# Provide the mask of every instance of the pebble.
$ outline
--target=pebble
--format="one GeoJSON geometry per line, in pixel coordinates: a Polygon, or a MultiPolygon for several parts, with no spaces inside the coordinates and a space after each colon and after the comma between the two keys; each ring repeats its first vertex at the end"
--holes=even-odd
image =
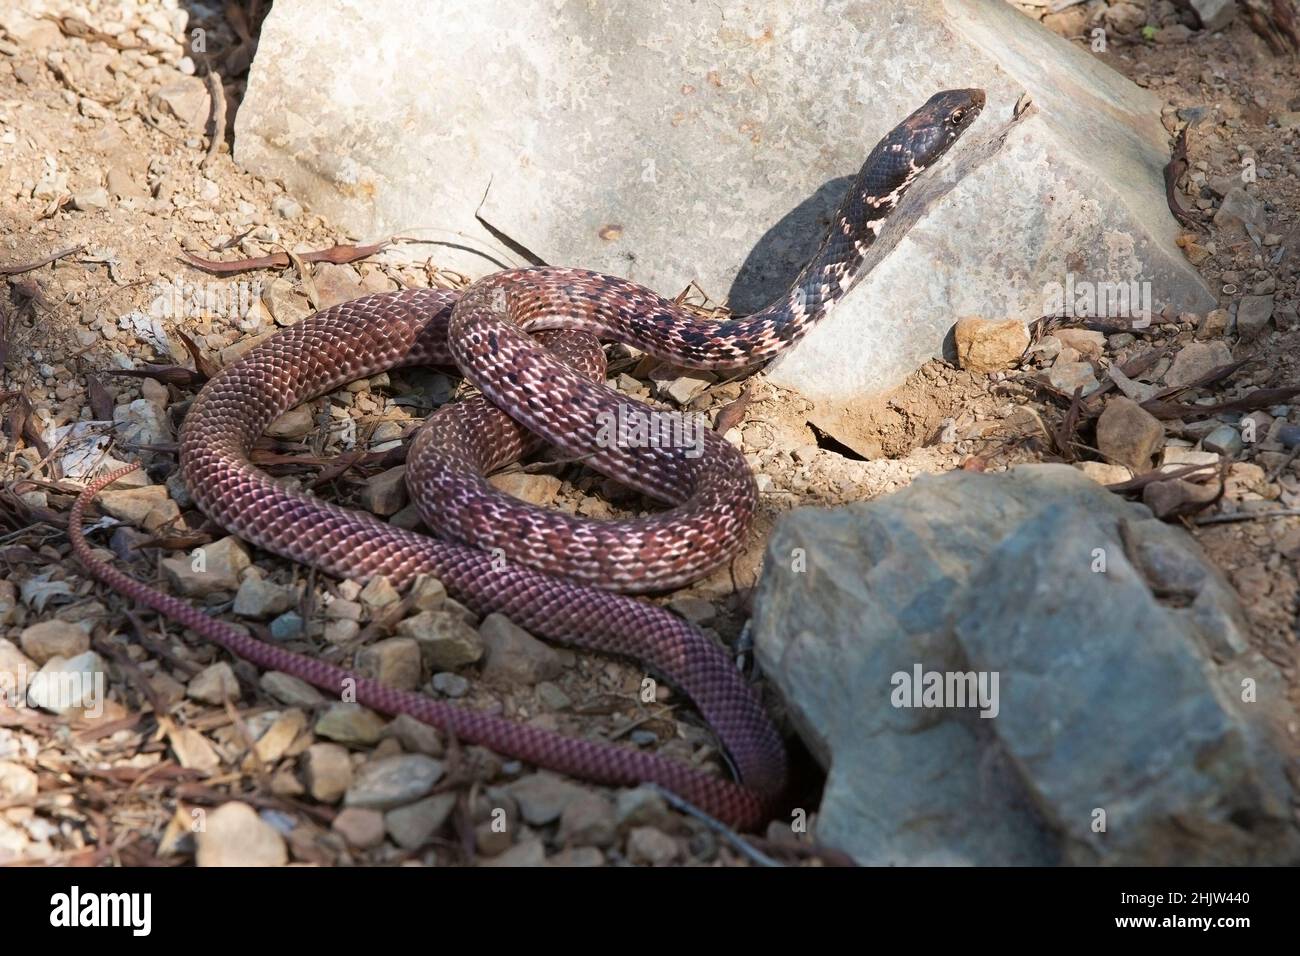
{"type": "Polygon", "coordinates": [[[287,196],[282,195],[276,197],[272,203],[272,209],[275,214],[281,218],[289,220],[294,219],[301,215],[303,211],[301,204],[287,196]]]}
{"type": "Polygon", "coordinates": [[[549,681],[542,681],[537,684],[535,689],[539,700],[546,709],[553,711],[563,710],[570,706],[572,702],[570,697],[557,685],[549,681]]]}
{"type": "Polygon", "coordinates": [[[102,492],[97,500],[99,506],[106,514],[151,532],[180,517],[179,507],[170,498],[166,487],[161,485],[147,485],[142,487],[102,492]]]}
{"type": "Polygon", "coordinates": [[[486,867],[502,867],[506,868],[525,867],[537,867],[546,865],[545,851],[542,841],[537,838],[528,838],[513,846],[493,858],[482,860],[479,865],[486,867]]]}
{"type": "Polygon", "coordinates": [[[288,611],[273,619],[269,626],[271,637],[278,641],[287,641],[299,638],[303,635],[305,628],[305,623],[302,617],[295,611],[288,611]]]}
{"type": "Polygon", "coordinates": [[[353,782],[353,767],[348,749],[336,743],[315,743],[302,754],[302,765],[303,780],[311,796],[319,802],[332,804],[340,800],[353,782]]]}
{"type": "Polygon", "coordinates": [[[370,849],[378,846],[383,842],[385,834],[385,822],[383,814],[374,810],[359,808],[346,808],[337,815],[332,824],[332,829],[345,839],[348,844],[358,849],[370,849]]]}
{"type": "Polygon", "coordinates": [[[1132,472],[1126,466],[1101,462],[1085,461],[1076,465],[1083,473],[1096,482],[1103,485],[1118,484],[1132,479],[1132,472]]]}
{"type": "Polygon", "coordinates": [[[267,671],[259,678],[259,686],[270,696],[280,703],[292,707],[314,708],[325,704],[328,700],[319,690],[296,676],[278,671],[267,671]]]}
{"type": "Polygon", "coordinates": [[[395,637],[375,642],[359,651],[355,658],[355,667],[358,673],[400,690],[413,690],[420,685],[421,673],[421,644],[408,637],[395,637]]]}
{"type": "Polygon", "coordinates": [[[488,481],[491,486],[514,498],[540,506],[546,506],[553,503],[562,486],[561,480],[551,475],[537,474],[529,474],[521,472],[507,472],[490,476],[488,481]]]}
{"type": "Polygon", "coordinates": [[[438,729],[406,714],[401,714],[394,718],[385,729],[385,737],[397,740],[407,752],[423,754],[434,757],[443,757],[444,746],[438,729]]]}
{"type": "Polygon", "coordinates": [[[397,634],[417,642],[423,666],[440,671],[453,670],[479,661],[485,653],[485,642],[477,631],[456,614],[443,610],[420,612],[400,622],[396,628],[397,634]]]}
{"type": "Polygon", "coordinates": [[[1108,402],[1097,423],[1096,434],[1098,448],[1107,460],[1126,466],[1135,472],[1149,470],[1153,458],[1163,445],[1165,436],[1163,426],[1157,419],[1135,402],[1125,397],[1115,397],[1108,402]]]}
{"type": "Polygon", "coordinates": [[[103,186],[79,191],[72,195],[72,202],[73,208],[79,211],[97,211],[107,209],[110,201],[108,192],[103,186]]]}
{"type": "Polygon", "coordinates": [[[478,631],[485,647],[485,662],[483,672],[485,677],[527,684],[556,679],[563,671],[562,658],[556,651],[530,635],[503,615],[495,613],[486,616],[478,631]]]}
{"type": "Polygon", "coordinates": [[[410,590],[411,606],[417,611],[437,610],[442,608],[447,600],[447,594],[444,586],[438,579],[426,574],[422,574],[417,577],[410,590]]]}
{"type": "Polygon", "coordinates": [[[1274,307],[1274,294],[1250,295],[1244,296],[1238,306],[1236,332],[1242,342],[1252,341],[1264,331],[1273,315],[1274,307]]]}
{"type": "Polygon", "coordinates": [[[567,803],[561,814],[557,837],[561,843],[578,846],[608,847],[616,840],[617,824],[614,809],[609,800],[598,794],[587,791],[567,803]]]}
{"type": "Polygon", "coordinates": [[[627,837],[627,854],[630,862],[655,866],[664,866],[676,861],[680,852],[677,842],[671,837],[652,826],[634,827],[627,837]]]}
{"type": "Polygon", "coordinates": [[[23,654],[39,665],[43,665],[54,657],[72,658],[89,650],[90,640],[87,631],[77,625],[54,619],[27,626],[20,634],[19,641],[23,654]]]}
{"type": "Polygon", "coordinates": [[[370,760],[358,770],[344,797],[345,806],[386,810],[426,797],[444,773],[442,762],[423,754],[405,754],[370,760]]]}
{"type": "Polygon", "coordinates": [[[440,672],[433,676],[431,683],[432,689],[450,698],[462,698],[469,690],[469,681],[462,676],[451,672],[440,672]]]}
{"type": "Polygon", "coordinates": [[[196,864],[201,867],[249,867],[282,866],[288,862],[287,848],[283,838],[276,829],[261,819],[254,809],[245,803],[231,801],[204,815],[203,823],[196,835],[196,864]]]}
{"type": "Polygon", "coordinates": [[[274,616],[286,611],[296,603],[297,594],[289,588],[275,583],[263,577],[257,570],[253,569],[243,577],[236,593],[233,608],[234,612],[241,616],[258,619],[263,619],[274,616]]]}
{"type": "Polygon", "coordinates": [[[1197,484],[1181,479],[1149,483],[1143,490],[1142,500],[1158,518],[1163,518],[1171,516],[1186,506],[1198,504],[1207,504],[1218,497],[1219,489],[1216,483],[1197,484]]]}
{"type": "Polygon", "coordinates": [[[1197,380],[1218,366],[1230,363],[1232,359],[1231,351],[1225,342],[1216,340],[1209,342],[1193,342],[1180,349],[1164,377],[1165,384],[1172,387],[1184,385],[1197,380]]]}
{"type": "Polygon", "coordinates": [[[1221,337],[1226,331],[1230,315],[1228,310],[1220,308],[1208,311],[1198,324],[1195,335],[1198,340],[1206,340],[1221,337]]]}
{"type": "Polygon", "coordinates": [[[558,775],[545,771],[541,771],[519,778],[505,788],[518,805],[520,814],[525,822],[537,826],[549,824],[558,819],[568,805],[588,792],[558,775]]]}
{"type": "Polygon", "coordinates": [[[97,697],[107,675],[108,668],[101,657],[90,649],[74,657],[52,657],[31,679],[31,683],[27,689],[27,703],[55,714],[72,714],[78,710],[106,704],[97,697]],[[72,674],[79,675],[77,679],[69,679],[72,674]]]}
{"type": "Polygon", "coordinates": [[[314,730],[318,736],[344,744],[355,746],[366,746],[376,744],[382,737],[386,723],[379,715],[356,703],[336,702],[317,718],[314,730]]]}
{"type": "Polygon", "coordinates": [[[408,850],[414,850],[426,844],[436,831],[441,828],[455,807],[457,797],[455,793],[449,792],[434,795],[411,804],[388,811],[384,816],[385,829],[397,845],[408,850]]]}
{"type": "Polygon", "coordinates": [[[213,705],[221,705],[226,699],[237,701],[240,696],[239,683],[230,665],[225,662],[219,662],[206,668],[189,681],[185,695],[194,700],[213,705]]]}
{"type": "Polygon", "coordinates": [[[386,517],[394,514],[406,505],[409,499],[405,478],[406,465],[401,465],[386,470],[370,478],[362,490],[359,499],[362,506],[373,514],[386,517]]]}
{"type": "Polygon", "coordinates": [[[386,576],[378,575],[371,579],[362,590],[359,596],[361,603],[372,610],[383,608],[395,603],[399,600],[400,595],[386,576]]]}
{"type": "Polygon", "coordinates": [[[672,817],[666,802],[660,794],[646,787],[640,787],[622,791],[617,795],[615,803],[615,820],[621,832],[633,827],[645,825],[662,826],[666,825],[671,821],[672,817]]]}
{"type": "Polygon", "coordinates": [[[953,329],[958,361],[963,369],[979,373],[986,373],[1012,367],[1019,362],[1029,344],[1030,338],[1026,326],[1020,320],[989,320],[981,318],[964,318],[957,321],[953,329]]]}
{"type": "Polygon", "coordinates": [[[1085,397],[1099,386],[1092,364],[1086,362],[1055,363],[1046,375],[1049,385],[1068,395],[1073,395],[1076,389],[1081,388],[1085,397]]]}
{"type": "Polygon", "coordinates": [[[301,438],[312,432],[315,427],[315,423],[312,407],[309,403],[297,406],[285,412],[274,420],[267,428],[267,434],[273,437],[286,440],[301,438]]]}
{"type": "Polygon", "coordinates": [[[162,565],[170,588],[189,597],[202,597],[219,592],[234,592],[239,588],[241,572],[252,563],[247,549],[236,537],[229,536],[196,549],[191,553],[164,559],[162,565]]]}
{"type": "Polygon", "coordinates": [[[1235,428],[1229,425],[1222,425],[1203,438],[1201,442],[1202,447],[1207,451],[1228,457],[1237,456],[1243,449],[1243,443],[1240,432],[1235,428]]]}

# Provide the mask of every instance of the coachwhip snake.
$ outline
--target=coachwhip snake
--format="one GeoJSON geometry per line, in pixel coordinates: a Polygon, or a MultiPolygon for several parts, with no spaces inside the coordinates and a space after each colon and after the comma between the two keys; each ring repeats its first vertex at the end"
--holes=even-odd
{"type": "Polygon", "coordinates": [[[639,750],[569,737],[400,690],[258,640],[109,566],[92,554],[81,529],[84,510],[96,493],[130,468],[91,481],[77,501],[68,524],[74,551],[93,576],[263,668],[286,672],[336,694],[351,687],[358,702],[390,714],[407,714],[468,741],[540,766],[612,786],[654,781],[731,825],[755,827],[774,813],[785,786],[786,760],[782,741],[754,692],[723,652],[695,627],[664,609],[612,591],[662,590],[684,584],[725,561],[741,544],[757,501],[753,480],[739,451],[710,430],[701,435],[699,456],[681,444],[610,441],[610,413],[633,417],[670,415],[606,389],[600,339],[618,340],[678,366],[719,370],[753,366],[792,345],[858,281],[865,253],[908,187],[970,126],[985,102],[981,90],[939,92],[877,144],[852,184],[819,251],[788,292],[758,314],[711,322],[630,281],[584,271],[545,267],[494,273],[460,293],[420,289],[371,295],[326,309],[269,339],[211,379],[196,398],[182,427],[181,472],[195,502],[215,522],[262,548],[337,576],[361,580],[384,574],[399,588],[424,572],[439,578],[452,596],[482,614],[499,612],[538,636],[638,659],[686,694],[713,728],[740,778],[740,783],[639,750]],[[483,395],[440,409],[420,431],[408,457],[408,484],[435,539],[282,487],[250,464],[249,451],[268,425],[285,410],[361,377],[402,366],[456,364],[483,395]],[[646,518],[591,523],[526,505],[490,487],[483,476],[545,441],[671,508],[646,518]]]}

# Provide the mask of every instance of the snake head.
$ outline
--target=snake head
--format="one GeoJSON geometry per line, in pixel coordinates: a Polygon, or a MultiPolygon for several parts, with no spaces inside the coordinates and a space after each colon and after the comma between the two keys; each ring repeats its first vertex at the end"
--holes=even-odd
{"type": "Polygon", "coordinates": [[[878,146],[898,157],[899,162],[897,167],[900,173],[910,172],[914,175],[937,161],[958,138],[971,126],[982,110],[986,100],[984,91],[979,89],[946,90],[936,94],[892,131],[878,146]]]}

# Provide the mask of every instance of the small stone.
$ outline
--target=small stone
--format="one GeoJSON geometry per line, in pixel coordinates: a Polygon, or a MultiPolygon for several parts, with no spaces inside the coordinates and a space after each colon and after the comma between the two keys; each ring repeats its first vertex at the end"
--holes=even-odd
{"type": "Polygon", "coordinates": [[[368,582],[359,595],[361,603],[373,610],[386,607],[398,601],[400,597],[399,593],[386,576],[378,575],[368,582]]]}
{"type": "Polygon", "coordinates": [[[309,794],[319,802],[332,804],[339,801],[353,782],[353,768],[348,750],[336,743],[316,743],[309,747],[302,756],[303,779],[309,794]]]}
{"type": "Polygon", "coordinates": [[[579,867],[586,868],[603,866],[605,862],[604,856],[598,848],[586,846],[588,847],[569,847],[547,858],[547,866],[558,867],[579,867]]]}
{"type": "Polygon", "coordinates": [[[409,593],[412,603],[412,607],[417,611],[437,610],[442,608],[447,599],[446,589],[438,579],[426,574],[421,574],[415,580],[409,593]]]}
{"type": "Polygon", "coordinates": [[[1093,480],[1102,485],[1107,485],[1123,483],[1131,479],[1132,473],[1126,466],[1099,462],[1088,461],[1078,463],[1076,467],[1093,480]]]}
{"type": "Polygon", "coordinates": [[[1197,484],[1181,479],[1174,479],[1169,481],[1153,482],[1143,489],[1143,502],[1159,518],[1165,518],[1197,505],[1207,505],[1219,496],[1219,487],[1215,483],[1197,484]]]}
{"type": "Polygon", "coordinates": [[[529,684],[558,677],[563,671],[562,659],[556,651],[533,637],[502,614],[494,613],[485,618],[478,631],[486,650],[483,676],[493,679],[529,684]]]}
{"type": "Polygon", "coordinates": [[[113,196],[120,198],[145,198],[148,194],[144,189],[138,186],[127,170],[119,166],[113,166],[108,169],[106,177],[108,192],[113,196]]]}
{"type": "Polygon", "coordinates": [[[281,866],[288,862],[287,848],[284,840],[277,830],[262,819],[252,807],[233,800],[206,814],[205,824],[196,834],[196,864],[201,867],[243,867],[281,866]]]}
{"type": "Polygon", "coordinates": [[[653,826],[663,826],[668,824],[672,818],[667,805],[662,796],[655,791],[645,787],[640,787],[622,791],[616,796],[615,807],[615,819],[621,832],[633,827],[646,825],[653,826]]]}
{"type": "Polygon", "coordinates": [[[171,501],[166,487],[161,485],[147,485],[139,488],[105,491],[99,495],[97,502],[102,511],[117,519],[151,531],[178,517],[180,512],[175,503],[171,501]]]}
{"type": "Polygon", "coordinates": [[[462,676],[451,672],[439,672],[432,677],[431,685],[434,690],[450,698],[462,698],[469,690],[469,681],[462,676]]]}
{"type": "Polygon", "coordinates": [[[655,827],[634,827],[629,834],[627,842],[627,854],[630,862],[655,866],[663,866],[673,863],[678,858],[679,850],[677,843],[674,839],[655,827]]]}
{"type": "Polygon", "coordinates": [[[587,792],[582,788],[550,772],[541,771],[521,778],[507,786],[506,790],[518,804],[521,817],[528,823],[535,826],[547,825],[558,819],[569,804],[587,792]]]}
{"type": "Polygon", "coordinates": [[[0,761],[0,802],[17,801],[25,801],[36,797],[39,783],[37,774],[24,766],[8,761],[0,761]]]}
{"type": "Polygon", "coordinates": [[[260,677],[259,686],[269,695],[280,703],[291,707],[314,708],[326,704],[328,699],[316,688],[296,676],[278,671],[268,671],[260,677]]]}
{"type": "Polygon", "coordinates": [[[318,736],[351,746],[368,746],[377,743],[381,738],[385,728],[385,722],[380,716],[356,703],[339,702],[331,705],[317,720],[314,730],[318,736]]]}
{"type": "Polygon", "coordinates": [[[498,856],[481,861],[480,866],[509,868],[524,867],[537,867],[546,865],[545,850],[542,841],[536,838],[528,838],[513,846],[498,856]]]}
{"type": "Polygon", "coordinates": [[[1201,445],[1207,451],[1228,457],[1234,457],[1242,451],[1244,446],[1240,432],[1235,428],[1226,424],[1217,428],[1202,439],[1201,445]]]}
{"type": "Polygon", "coordinates": [[[1097,422],[1096,431],[1098,448],[1104,457],[1111,461],[1125,466],[1136,472],[1149,470],[1154,456],[1164,443],[1164,429],[1159,420],[1130,399],[1118,397],[1109,401],[1097,422]]]}
{"type": "Polygon", "coordinates": [[[393,515],[406,505],[409,499],[405,478],[406,465],[400,465],[382,472],[370,478],[362,490],[360,500],[362,507],[374,514],[385,517],[393,515]]]}
{"type": "Polygon", "coordinates": [[[288,611],[273,619],[269,626],[271,637],[277,641],[287,641],[299,638],[303,635],[305,628],[305,623],[302,617],[295,611],[288,611]]]}
{"type": "Polygon", "coordinates": [[[1082,388],[1082,394],[1086,396],[1099,387],[1092,364],[1086,362],[1056,363],[1046,374],[1047,381],[1054,388],[1068,395],[1073,395],[1077,389],[1082,388]]]}
{"type": "Polygon", "coordinates": [[[341,811],[335,818],[331,825],[333,830],[344,838],[348,844],[358,849],[371,849],[378,846],[383,842],[385,833],[385,822],[383,814],[374,810],[359,808],[348,808],[341,811]]]}
{"type": "Polygon", "coordinates": [[[96,188],[79,191],[72,195],[72,206],[79,211],[98,211],[107,209],[110,201],[108,191],[103,187],[94,187],[96,188]]]}
{"type": "Polygon", "coordinates": [[[344,801],[346,806],[385,810],[412,802],[428,795],[443,774],[442,762],[422,754],[410,754],[371,760],[360,768],[346,794],[344,801]]]}
{"type": "Polygon", "coordinates": [[[613,808],[608,800],[596,793],[585,792],[566,804],[562,812],[557,836],[560,842],[569,845],[606,847],[612,845],[616,836],[617,825],[613,808]]]}
{"type": "Polygon", "coordinates": [[[82,627],[52,618],[27,627],[20,633],[19,643],[24,654],[40,666],[55,657],[72,658],[89,650],[90,644],[89,634],[82,627]]]}
{"type": "Polygon", "coordinates": [[[377,642],[364,648],[355,656],[355,669],[363,676],[372,678],[384,684],[400,690],[413,690],[419,686],[421,675],[421,644],[408,637],[396,637],[377,642]]]}
{"type": "Polygon", "coordinates": [[[572,702],[570,697],[557,685],[549,681],[542,681],[537,684],[535,689],[539,700],[548,710],[555,711],[562,710],[570,706],[572,702]]]}
{"type": "Polygon", "coordinates": [[[475,828],[475,843],[478,853],[483,856],[490,857],[499,855],[509,849],[512,843],[512,837],[508,829],[498,829],[491,820],[478,824],[475,828]]]}
{"type": "Polygon", "coordinates": [[[298,202],[287,196],[282,195],[276,197],[272,203],[272,209],[275,214],[281,218],[289,220],[298,218],[302,213],[303,209],[298,202]]]}
{"type": "Polygon", "coordinates": [[[438,729],[406,714],[400,714],[390,722],[385,731],[385,737],[397,740],[405,751],[412,753],[421,753],[434,757],[443,757],[444,746],[438,729]]]}
{"type": "Polygon", "coordinates": [[[207,124],[210,111],[210,98],[205,82],[201,79],[195,77],[174,80],[161,88],[153,94],[152,100],[155,108],[173,117],[196,133],[201,133],[207,124]]]}
{"type": "Polygon", "coordinates": [[[233,607],[234,612],[241,616],[258,619],[262,619],[276,615],[286,611],[296,603],[297,595],[290,589],[263,578],[260,573],[250,573],[245,575],[238,588],[233,607]]]}
{"type": "Polygon", "coordinates": [[[26,699],[28,684],[31,678],[38,670],[38,665],[27,657],[9,640],[0,638],[0,701],[4,701],[10,688],[18,701],[26,699]]]}
{"type": "Polygon", "coordinates": [[[1252,341],[1264,331],[1273,315],[1274,307],[1274,294],[1266,295],[1250,295],[1244,296],[1238,306],[1236,332],[1242,342],[1252,341]]]}
{"type": "Polygon", "coordinates": [[[685,596],[672,599],[669,603],[671,610],[692,623],[702,625],[713,621],[717,616],[717,609],[712,602],[698,597],[685,596]]]}
{"type": "Polygon", "coordinates": [[[170,587],[189,597],[202,597],[219,592],[234,592],[239,588],[241,572],[250,565],[251,560],[243,543],[233,536],[228,536],[213,543],[197,548],[189,554],[166,559],[161,563],[170,587]]]}
{"type": "Polygon", "coordinates": [[[323,634],[325,640],[331,644],[340,645],[349,644],[360,635],[360,624],[356,621],[348,619],[340,619],[338,620],[331,620],[326,623],[323,634]]]}
{"type": "Polygon", "coordinates": [[[496,489],[517,499],[540,506],[546,506],[553,503],[562,486],[561,480],[551,475],[529,474],[521,472],[509,472],[491,475],[487,481],[496,489]]]}
{"type": "Polygon", "coordinates": [[[1236,185],[1228,189],[1212,221],[1222,229],[1245,232],[1247,224],[1260,234],[1266,232],[1266,220],[1264,206],[1260,200],[1250,195],[1242,185],[1236,185]]]}
{"type": "Polygon", "coordinates": [[[1215,368],[1230,363],[1232,359],[1231,351],[1224,341],[1212,341],[1210,342],[1193,342],[1180,349],[1164,378],[1165,384],[1171,387],[1186,385],[1201,378],[1215,368]]]}
{"type": "Polygon", "coordinates": [[[292,408],[276,418],[267,428],[267,434],[278,439],[292,440],[303,437],[312,432],[315,427],[315,421],[311,404],[303,404],[292,408]]]}
{"type": "Polygon", "coordinates": [[[442,827],[456,805],[456,794],[448,792],[431,796],[406,806],[388,811],[384,816],[385,829],[397,845],[408,850],[414,850],[426,844],[436,831],[442,827]]]}
{"type": "Polygon", "coordinates": [[[186,695],[190,698],[207,704],[220,705],[226,700],[237,701],[241,695],[238,681],[230,665],[225,662],[219,662],[206,668],[190,680],[187,686],[186,695]]]}
{"type": "Polygon", "coordinates": [[[484,641],[478,632],[457,615],[443,610],[421,612],[400,622],[396,628],[397,634],[413,639],[418,645],[423,666],[438,670],[451,670],[477,662],[484,656],[484,641]]]}
{"type": "Polygon", "coordinates": [[[1227,309],[1213,309],[1203,317],[1197,327],[1195,335],[1198,340],[1203,340],[1221,337],[1226,331],[1230,315],[1227,309]]]}
{"type": "Polygon", "coordinates": [[[285,327],[295,324],[311,312],[307,299],[296,291],[292,283],[285,279],[277,278],[266,285],[262,293],[262,301],[278,326],[285,327]]]}
{"type": "Polygon", "coordinates": [[[1211,32],[1221,30],[1233,20],[1237,12],[1236,0],[1190,0],[1190,4],[1200,20],[1203,29],[1211,32]]]}
{"type": "Polygon", "coordinates": [[[196,730],[186,727],[175,727],[168,734],[169,744],[180,766],[185,769],[191,769],[206,773],[214,770],[220,766],[221,758],[209,740],[196,730]]]}
{"type": "Polygon", "coordinates": [[[954,327],[954,338],[959,365],[964,369],[979,373],[986,373],[1012,367],[1020,360],[1029,344],[1029,334],[1025,325],[1018,320],[988,320],[980,318],[965,318],[959,320],[954,327]]]}

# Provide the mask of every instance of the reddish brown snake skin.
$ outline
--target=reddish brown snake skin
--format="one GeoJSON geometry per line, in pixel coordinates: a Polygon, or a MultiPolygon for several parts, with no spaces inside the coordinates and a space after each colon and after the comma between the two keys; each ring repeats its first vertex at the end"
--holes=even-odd
{"type": "Polygon", "coordinates": [[[628,448],[601,435],[602,413],[649,414],[656,410],[606,389],[598,338],[622,341],[679,366],[720,369],[754,366],[790,346],[859,280],[864,254],[910,184],[966,130],[984,104],[982,91],[956,90],[938,94],[878,143],[851,187],[816,257],[784,296],[756,315],[720,322],[705,321],[641,286],[602,274],[555,268],[516,270],[487,276],[462,293],[415,289],[369,296],[329,308],[272,337],[207,382],[183,423],[181,472],[196,503],[215,522],[262,548],[341,577],[363,580],[382,573],[400,588],[422,572],[439,578],[449,593],[481,614],[499,612],[540,637],[637,659],[687,695],[715,731],[741,783],[628,747],[575,739],[399,690],[255,639],[118,571],[93,555],[81,531],[85,509],[96,493],[130,468],[91,481],[73,507],[68,530],[76,555],[96,578],[261,667],[290,673],[336,695],[351,687],[358,702],[386,713],[411,715],[467,742],[606,786],[656,782],[734,827],[755,828],[776,811],[785,786],[786,758],[780,737],[753,691],[723,652],[697,629],[664,609],[611,591],[662,590],[688,582],[728,559],[742,543],[756,503],[753,482],[738,451],[712,432],[703,433],[700,458],[683,446],[628,448]],[[281,487],[249,463],[248,450],[281,412],[358,378],[402,366],[455,364],[485,395],[441,408],[419,432],[408,459],[408,482],[427,523],[442,537],[430,538],[281,487]],[[495,492],[481,477],[537,445],[532,434],[673,508],[648,518],[596,523],[542,511],[495,492]]]}

